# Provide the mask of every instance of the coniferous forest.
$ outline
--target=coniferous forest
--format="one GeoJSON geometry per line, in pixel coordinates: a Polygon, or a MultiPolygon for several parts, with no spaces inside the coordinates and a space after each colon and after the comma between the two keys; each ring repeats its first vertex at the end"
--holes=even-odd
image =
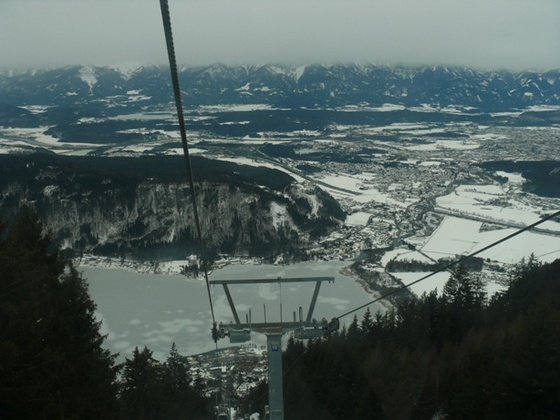
{"type": "Polygon", "coordinates": [[[99,332],[100,324],[95,317],[96,306],[89,296],[86,282],[71,264],[54,249],[49,235],[43,235],[43,228],[35,213],[24,209],[12,225],[0,224],[0,419],[210,419],[211,408],[203,395],[203,385],[190,376],[189,367],[173,346],[166,361],[162,363],[152,358],[152,352],[147,348],[135,350],[132,358],[119,365],[115,361],[115,356],[101,346],[105,338],[99,332]]]}
{"type": "MultiPolygon", "coordinates": [[[[325,339],[304,344],[290,338],[284,360],[284,393],[286,418],[291,420],[316,418],[327,419],[557,419],[560,412],[560,260],[543,266],[532,257],[525,261],[521,261],[509,275],[509,288],[488,300],[479,274],[470,273],[464,266],[457,266],[440,296],[435,292],[401,302],[395,310],[383,314],[366,312],[360,321],[356,316],[351,325],[325,339]]],[[[247,406],[262,407],[267,401],[267,389],[264,383],[244,401],[247,406]]]]}
{"type": "MultiPolygon", "coordinates": [[[[290,339],[284,357],[285,419],[366,419],[499,418],[554,419],[560,412],[560,260],[544,265],[532,257],[519,263],[509,274],[509,288],[488,300],[481,275],[460,265],[456,267],[441,294],[433,293],[401,301],[396,308],[383,314],[366,312],[364,316],[326,338],[305,343],[290,339]]],[[[188,365],[173,346],[165,363],[156,361],[148,348],[139,349],[121,365],[116,364],[114,355],[102,348],[103,340],[95,314],[95,305],[89,296],[85,280],[53,246],[36,215],[25,209],[12,224],[0,224],[0,418],[169,419],[197,419],[212,418],[210,403],[204,396],[204,384],[190,375],[188,365]]],[[[244,399],[242,411],[263,411],[267,403],[266,386],[264,382],[244,399]]]]}

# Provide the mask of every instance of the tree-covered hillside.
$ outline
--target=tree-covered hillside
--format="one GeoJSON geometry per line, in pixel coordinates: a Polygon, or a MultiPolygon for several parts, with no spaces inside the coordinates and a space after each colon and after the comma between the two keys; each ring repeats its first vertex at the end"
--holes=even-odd
{"type": "MultiPolygon", "coordinates": [[[[397,310],[381,314],[366,313],[360,322],[356,317],[351,325],[325,339],[304,344],[290,339],[284,360],[284,389],[286,419],[426,419],[441,418],[500,419],[554,419],[560,412],[560,259],[549,265],[541,265],[532,258],[511,273],[509,289],[486,302],[483,284],[478,276],[459,266],[454,272],[440,297],[435,293],[401,303],[397,310]]],[[[245,400],[247,405],[261,407],[268,402],[264,383],[245,400]]]]}
{"type": "MultiPolygon", "coordinates": [[[[45,153],[0,156],[0,218],[12,218],[22,206],[29,206],[38,214],[58,245],[76,253],[84,252],[113,257],[146,260],[184,259],[186,255],[198,253],[199,247],[194,220],[191,193],[185,172],[185,164],[182,156],[148,156],[132,158],[81,156],[61,156],[45,153]]],[[[202,222],[201,229],[210,259],[222,253],[272,258],[280,253],[296,258],[303,253],[310,242],[327,235],[344,220],[345,214],[338,203],[328,194],[316,187],[305,187],[295,184],[294,179],[284,171],[195,157],[192,161],[193,170],[197,175],[195,182],[196,199],[202,222]]]]}
{"type": "Polygon", "coordinates": [[[99,323],[94,316],[95,305],[89,297],[85,282],[71,264],[60,257],[57,250],[51,248],[50,238],[43,236],[42,226],[34,214],[24,210],[12,226],[2,225],[0,230],[0,354],[2,362],[0,366],[0,418],[113,418],[117,405],[116,369],[113,355],[100,347],[104,339],[99,332],[99,323]]]}
{"type": "MultiPolygon", "coordinates": [[[[359,320],[326,338],[306,343],[290,340],[284,356],[284,387],[286,419],[359,419],[504,418],[555,419],[560,411],[560,260],[544,265],[531,258],[520,263],[510,273],[508,289],[487,300],[482,279],[462,266],[456,268],[440,296],[434,293],[401,302],[396,310],[374,314],[368,312],[359,320]]],[[[0,418],[51,418],[196,419],[211,418],[209,403],[203,396],[204,384],[189,374],[189,368],[173,346],[167,360],[162,363],[154,360],[149,349],[137,350],[121,365],[115,365],[114,355],[102,348],[103,340],[95,314],[95,305],[88,294],[86,282],[68,261],[59,254],[34,213],[25,209],[12,224],[0,223],[0,418]]],[[[263,411],[267,400],[265,383],[246,398],[244,411],[263,411]]]]}
{"type": "Polygon", "coordinates": [[[12,224],[0,223],[0,419],[202,419],[211,417],[207,399],[202,396],[203,388],[189,373],[189,367],[173,346],[166,362],[161,363],[153,359],[149,350],[135,351],[132,359],[128,359],[121,365],[115,365],[115,356],[102,347],[105,337],[100,334],[100,323],[95,316],[95,303],[89,298],[87,283],[66,259],[52,245],[51,238],[43,233],[43,227],[34,213],[25,208],[12,224]]]}

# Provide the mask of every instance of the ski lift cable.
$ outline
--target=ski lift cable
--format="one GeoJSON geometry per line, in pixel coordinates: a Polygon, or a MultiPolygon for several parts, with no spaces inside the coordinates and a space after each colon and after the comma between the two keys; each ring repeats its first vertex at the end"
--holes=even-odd
{"type": "Polygon", "coordinates": [[[560,248],[558,249],[541,254],[536,256],[537,259],[542,257],[550,255],[556,253],[560,253],[560,248]]]}
{"type": "Polygon", "coordinates": [[[186,133],[185,122],[183,111],[175,52],[171,24],[169,6],[167,0],[160,0],[160,5],[170,67],[171,76],[178,118],[184,158],[193,206],[194,219],[200,246],[201,257],[213,324],[212,335],[217,346],[216,323],[209,282],[207,260],[197,207],[196,194],[194,186],[193,174],[186,133]]]}
{"type": "Polygon", "coordinates": [[[557,212],[548,215],[536,222],[523,228],[480,249],[472,253],[460,258],[455,261],[428,274],[408,284],[402,286],[375,299],[340,315],[334,318],[339,320],[344,317],[395,294],[400,292],[416,284],[429,278],[438,273],[449,270],[451,268],[473,257],[498,245],[511,239],[516,236],[533,228],[553,218],[560,216],[560,211],[555,211],[557,212]]]}
{"type": "MultiPolygon", "coordinates": [[[[194,187],[193,178],[183,113],[176,61],[171,26],[169,8],[167,0],[160,0],[161,9],[168,54],[179,123],[185,161],[193,203],[193,209],[196,227],[201,249],[202,262],[213,321],[213,339],[217,342],[215,317],[212,303],[205,251],[203,239],[201,232],[200,225],[196,203],[196,195],[194,187]]],[[[557,211],[532,224],[527,226],[476,251],[463,257],[408,284],[404,285],[369,302],[344,313],[336,317],[338,320],[368,306],[380,301],[409,287],[427,279],[438,273],[445,271],[469,259],[543,223],[560,215],[560,211],[557,211]]]]}
{"type": "MultiPolygon", "coordinates": [[[[560,211],[557,211],[532,224],[521,229],[473,253],[468,255],[417,280],[401,287],[352,310],[345,313],[335,318],[340,320],[342,318],[368,306],[399,292],[432,276],[440,272],[445,271],[454,266],[468,259],[516,236],[535,227],[544,222],[560,215],[560,211]]],[[[291,370],[299,361],[306,352],[301,352],[291,364],[285,370],[284,368],[283,376],[287,376],[291,370]]],[[[542,255],[548,255],[549,253],[542,255]]]]}

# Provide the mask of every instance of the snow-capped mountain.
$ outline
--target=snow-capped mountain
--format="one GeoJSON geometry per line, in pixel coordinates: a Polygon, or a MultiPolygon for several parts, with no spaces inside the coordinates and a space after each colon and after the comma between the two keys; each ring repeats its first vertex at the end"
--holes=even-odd
{"type": "MultiPolygon", "coordinates": [[[[310,65],[301,67],[273,65],[249,66],[213,65],[201,67],[184,67],[180,69],[180,82],[187,105],[260,103],[278,107],[336,107],[361,104],[376,106],[388,103],[416,106],[423,104],[439,106],[460,105],[489,110],[508,110],[538,105],[560,105],[560,71],[536,72],[518,72],[479,70],[456,67],[396,67],[372,65],[310,65]]],[[[35,70],[17,73],[5,71],[0,74],[0,103],[19,106],[33,104],[85,104],[134,93],[139,94],[144,106],[172,101],[168,66],[155,66],[119,68],[88,66],[71,66],[52,70],[35,70]]]]}

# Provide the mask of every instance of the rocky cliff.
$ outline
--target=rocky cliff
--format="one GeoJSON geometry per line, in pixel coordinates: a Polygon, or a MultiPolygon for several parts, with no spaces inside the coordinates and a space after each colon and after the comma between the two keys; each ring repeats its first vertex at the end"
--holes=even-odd
{"type": "MultiPolygon", "coordinates": [[[[188,254],[199,252],[191,196],[180,158],[171,157],[118,158],[66,157],[46,154],[6,155],[0,157],[0,219],[8,220],[24,205],[35,209],[58,243],[77,252],[89,252],[116,257],[132,257],[140,259],[184,258],[188,254]]],[[[219,253],[264,256],[272,256],[282,252],[296,256],[309,244],[339,225],[345,216],[335,200],[317,187],[303,187],[298,185],[285,173],[265,168],[247,168],[241,165],[221,167],[219,162],[196,158],[192,166],[202,175],[195,184],[195,188],[203,238],[211,258],[219,253]]]]}

